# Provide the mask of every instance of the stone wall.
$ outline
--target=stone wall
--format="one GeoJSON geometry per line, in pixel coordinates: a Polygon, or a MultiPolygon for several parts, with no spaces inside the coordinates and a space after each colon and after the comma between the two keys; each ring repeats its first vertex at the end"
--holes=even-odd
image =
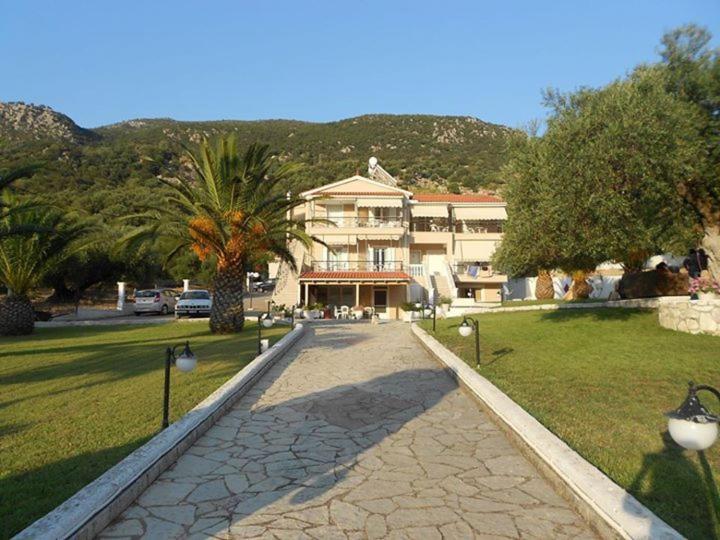
{"type": "Polygon", "coordinates": [[[695,334],[702,333],[720,336],[720,298],[670,303],[660,303],[659,308],[659,322],[662,327],[695,334]]]}

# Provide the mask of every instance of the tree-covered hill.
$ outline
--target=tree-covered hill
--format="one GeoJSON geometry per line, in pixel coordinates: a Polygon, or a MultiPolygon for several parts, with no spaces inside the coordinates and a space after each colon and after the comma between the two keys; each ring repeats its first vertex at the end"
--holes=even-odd
{"type": "Polygon", "coordinates": [[[114,215],[132,206],[139,198],[150,197],[158,185],[156,175],[173,176],[182,165],[183,147],[192,147],[203,138],[230,132],[235,133],[241,147],[253,142],[268,143],[281,160],[303,163],[304,168],[288,188],[295,192],[365,171],[369,156],[377,156],[383,167],[398,178],[403,186],[418,191],[461,191],[496,188],[502,182],[498,172],[505,159],[509,128],[472,118],[418,115],[369,115],[328,123],[316,123],[286,120],[182,122],[169,119],[141,119],[90,129],[79,128],[70,118],[47,107],[16,103],[0,104],[0,168],[31,162],[41,162],[45,165],[29,188],[53,199],[97,213],[114,215]]]}

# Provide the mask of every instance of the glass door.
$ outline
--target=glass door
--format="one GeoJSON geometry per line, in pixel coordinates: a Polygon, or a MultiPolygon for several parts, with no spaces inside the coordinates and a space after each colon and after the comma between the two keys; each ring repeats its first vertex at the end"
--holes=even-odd
{"type": "Polygon", "coordinates": [[[348,249],[345,245],[344,247],[336,247],[332,250],[326,248],[326,259],[328,268],[328,271],[348,270],[348,249]]]}
{"type": "Polygon", "coordinates": [[[373,252],[373,269],[376,271],[382,271],[385,267],[387,259],[387,252],[386,248],[372,248],[373,252]]]}
{"type": "Polygon", "coordinates": [[[387,300],[388,292],[386,288],[375,288],[373,291],[373,306],[376,313],[381,313],[383,314],[387,312],[387,300]]]}

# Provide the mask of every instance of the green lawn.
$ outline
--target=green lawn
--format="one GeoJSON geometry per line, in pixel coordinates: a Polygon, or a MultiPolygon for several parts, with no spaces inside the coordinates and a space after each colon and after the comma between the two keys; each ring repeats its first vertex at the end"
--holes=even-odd
{"type": "MultiPolygon", "coordinates": [[[[700,456],[697,452],[682,451],[667,438],[664,412],[677,407],[684,398],[688,380],[720,386],[720,338],[675,332],[659,327],[656,312],[639,310],[598,308],[589,310],[573,310],[487,314],[477,316],[480,326],[482,365],[479,371],[567,443],[688,538],[720,538],[720,499],[716,482],[720,472],[720,442],[700,456]]],[[[437,321],[438,337],[470,365],[474,365],[474,337],[462,338],[457,331],[460,318],[437,321]]],[[[720,406],[709,393],[703,401],[716,412],[720,406]]],[[[425,320],[422,324],[427,330],[432,328],[425,320]]]]}
{"type": "MultiPolygon", "coordinates": [[[[256,326],[252,321],[241,335],[213,336],[204,322],[125,326],[105,326],[39,329],[31,337],[3,338],[0,346],[0,537],[9,537],[52,509],[150,438],[159,429],[161,421],[165,347],[188,339],[199,360],[197,369],[190,374],[171,371],[171,422],[176,420],[253,359],[256,354],[256,326]]],[[[289,329],[276,327],[264,332],[275,341],[289,329]]]]}

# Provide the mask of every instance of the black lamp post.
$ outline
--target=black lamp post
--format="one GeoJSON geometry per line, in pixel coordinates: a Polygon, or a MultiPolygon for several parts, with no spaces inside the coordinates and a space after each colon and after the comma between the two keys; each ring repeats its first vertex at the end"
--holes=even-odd
{"type": "Polygon", "coordinates": [[[720,423],[720,416],[711,414],[700,402],[697,396],[697,392],[703,390],[711,392],[720,400],[720,391],[708,385],[696,385],[690,381],[686,399],[678,408],[665,414],[668,418],[668,429],[671,436],[676,443],[687,449],[701,451],[710,447],[718,437],[718,423],[720,423]]]}
{"type": "Polygon", "coordinates": [[[164,391],[163,410],[162,429],[169,427],[169,408],[170,386],[170,371],[171,365],[175,365],[181,372],[190,372],[194,370],[197,364],[197,359],[190,349],[188,340],[186,341],[182,353],[176,357],[175,351],[180,345],[166,348],[165,369],[164,391]]]}
{"type": "Polygon", "coordinates": [[[479,329],[479,321],[475,320],[475,319],[464,316],[462,322],[458,328],[459,334],[463,337],[467,337],[474,332],[475,336],[475,352],[476,366],[480,368],[480,352],[479,329]]]}
{"type": "Polygon", "coordinates": [[[428,317],[429,317],[428,311],[432,311],[433,328],[433,332],[437,331],[436,330],[436,307],[438,307],[434,304],[429,304],[429,303],[425,305],[424,305],[422,309],[423,313],[423,318],[428,317]]]}

